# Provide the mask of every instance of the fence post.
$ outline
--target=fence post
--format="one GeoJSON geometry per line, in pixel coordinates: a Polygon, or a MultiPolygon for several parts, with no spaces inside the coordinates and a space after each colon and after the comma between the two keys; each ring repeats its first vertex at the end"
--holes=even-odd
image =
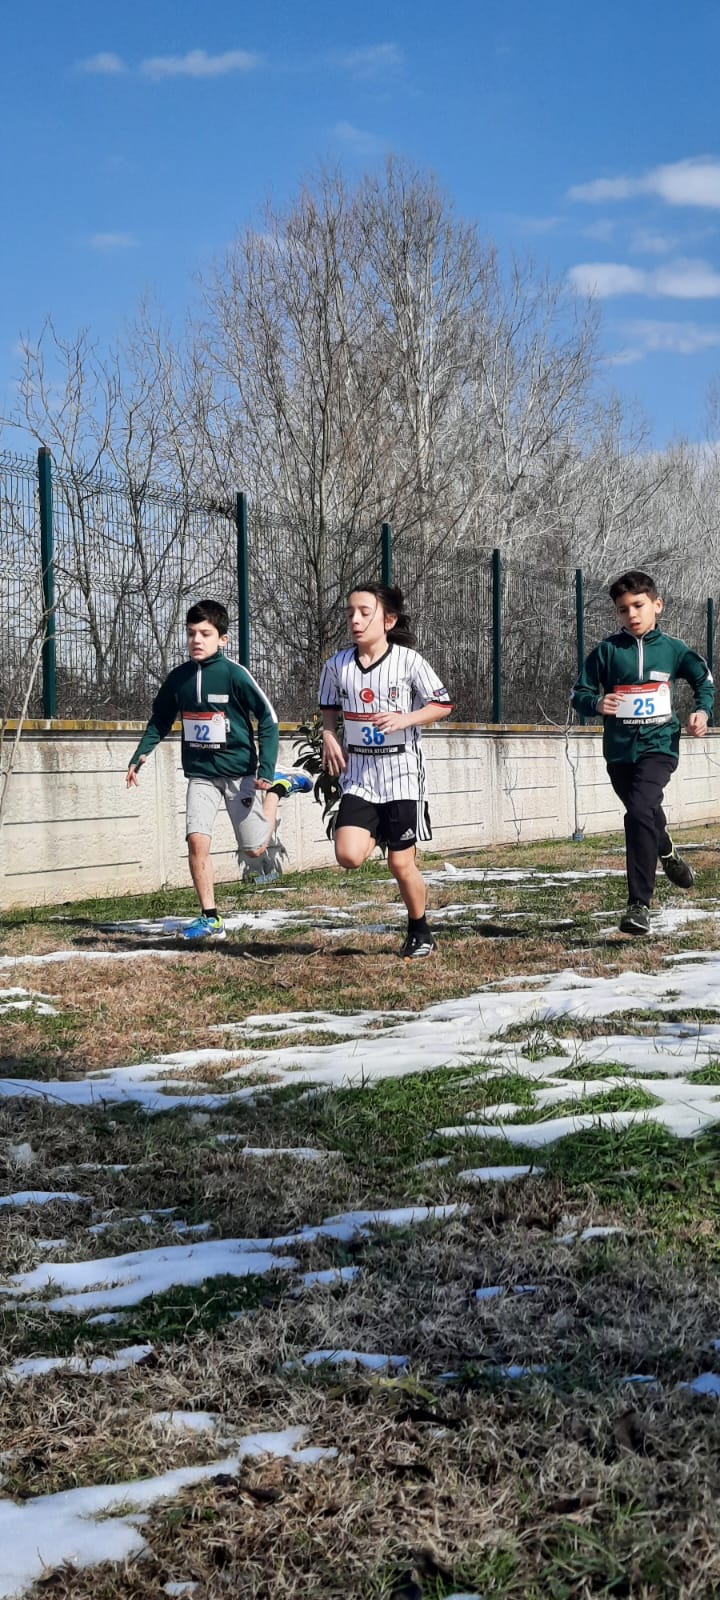
{"type": "Polygon", "coordinates": [[[381,526],[381,584],[387,587],[392,585],[393,575],[392,526],[384,521],[381,526]]]}
{"type": "MultiPolygon", "coordinates": [[[[584,612],[584,587],[583,572],[581,568],[577,568],[575,574],[576,641],[577,664],[578,676],[582,675],[585,659],[584,612]]],[[[578,715],[579,724],[584,726],[585,720],[583,715],[578,715]]]]}
{"type": "MultiPolygon", "coordinates": [[[[706,653],[707,665],[712,673],[712,659],[715,653],[715,601],[707,594],[707,634],[706,653]]],[[[714,716],[711,711],[706,725],[711,727],[714,720],[714,716]]]]}
{"type": "Polygon", "coordinates": [[[248,511],[247,496],[243,491],[236,494],[237,567],[238,601],[239,615],[239,663],[247,668],[250,668],[250,609],[249,584],[248,521],[248,511]]]}
{"type": "Polygon", "coordinates": [[[42,446],[38,451],[38,480],[40,527],[40,538],[44,628],[42,651],[42,689],[43,717],[50,719],[57,717],[57,690],[54,565],[52,486],[52,461],[50,449],[42,446]]]}
{"type": "Polygon", "coordinates": [[[492,638],[493,642],[492,677],[492,722],[499,725],[502,721],[502,571],[500,550],[496,547],[492,553],[492,638]]]}

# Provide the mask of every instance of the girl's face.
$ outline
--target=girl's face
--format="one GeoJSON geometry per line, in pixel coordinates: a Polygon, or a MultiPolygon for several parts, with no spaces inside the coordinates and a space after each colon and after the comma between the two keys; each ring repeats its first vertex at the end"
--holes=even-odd
{"type": "Polygon", "coordinates": [[[385,613],[378,597],[367,591],[358,590],[351,593],[347,605],[348,628],[352,639],[356,646],[365,648],[379,644],[385,640],[387,632],[392,629],[397,619],[394,615],[385,613]]]}

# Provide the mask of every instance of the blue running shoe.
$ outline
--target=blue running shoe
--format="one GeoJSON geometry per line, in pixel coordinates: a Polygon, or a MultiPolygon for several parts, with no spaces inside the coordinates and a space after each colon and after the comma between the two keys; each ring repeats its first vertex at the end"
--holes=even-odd
{"type": "Polygon", "coordinates": [[[189,941],[207,939],[224,940],[226,936],[225,924],[220,916],[210,917],[203,913],[182,931],[182,939],[189,941]]]}
{"type": "Polygon", "coordinates": [[[289,774],[275,772],[272,782],[272,791],[283,797],[298,793],[307,793],[311,791],[313,786],[312,779],[305,773],[299,771],[289,774]]]}

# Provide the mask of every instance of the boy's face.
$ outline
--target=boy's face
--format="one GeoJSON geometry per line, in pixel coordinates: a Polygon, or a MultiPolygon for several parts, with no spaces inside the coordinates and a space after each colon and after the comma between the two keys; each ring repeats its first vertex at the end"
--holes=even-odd
{"type": "Polygon", "coordinates": [[[194,661],[202,661],[215,655],[221,647],[225,646],[227,642],[227,635],[221,636],[215,626],[209,620],[187,624],[187,639],[189,656],[194,661]]]}
{"type": "Polygon", "coordinates": [[[644,592],[636,593],[624,593],[615,601],[617,618],[620,624],[634,635],[640,637],[654,628],[663,609],[663,601],[659,596],[653,599],[644,592]]]}

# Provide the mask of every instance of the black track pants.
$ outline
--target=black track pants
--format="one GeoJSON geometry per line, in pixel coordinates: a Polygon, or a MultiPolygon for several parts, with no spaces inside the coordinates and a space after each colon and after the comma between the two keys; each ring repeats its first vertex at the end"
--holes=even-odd
{"type": "Polygon", "coordinates": [[[629,901],[650,905],[654,889],[658,856],[669,852],[671,844],[667,831],[666,819],[662,808],[663,792],[677,764],[676,757],[666,753],[650,753],[634,763],[609,763],[608,772],[612,787],[625,806],[626,864],[629,901]]]}

